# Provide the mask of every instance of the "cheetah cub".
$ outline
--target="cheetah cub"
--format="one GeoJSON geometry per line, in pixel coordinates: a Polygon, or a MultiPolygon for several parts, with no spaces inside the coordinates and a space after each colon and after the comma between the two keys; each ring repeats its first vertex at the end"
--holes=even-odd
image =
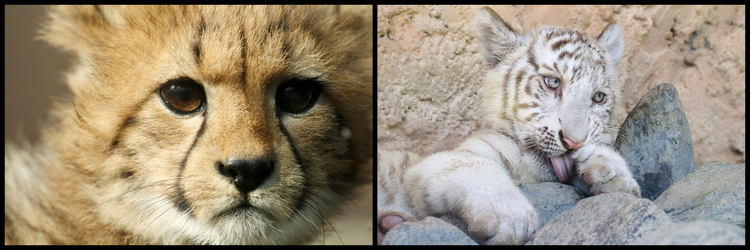
{"type": "Polygon", "coordinates": [[[328,221],[355,185],[367,182],[372,143],[372,6],[52,6],[42,32],[43,38],[53,45],[75,53],[78,62],[66,79],[74,97],[61,102],[52,112],[59,121],[47,127],[41,144],[25,148],[7,146],[5,161],[5,244],[301,244],[331,227],[328,221]]]}

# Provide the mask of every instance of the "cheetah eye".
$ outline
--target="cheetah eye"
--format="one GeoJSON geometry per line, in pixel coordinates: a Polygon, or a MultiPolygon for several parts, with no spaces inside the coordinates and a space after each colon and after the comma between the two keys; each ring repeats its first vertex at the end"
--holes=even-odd
{"type": "Polygon", "coordinates": [[[560,81],[559,79],[554,77],[544,76],[543,78],[544,82],[548,88],[553,89],[553,90],[558,88],[560,85],[560,81]]]}
{"type": "Polygon", "coordinates": [[[296,114],[305,112],[315,105],[321,91],[321,87],[318,82],[311,80],[291,80],[281,85],[277,91],[276,96],[276,107],[284,112],[296,114]]]}
{"type": "Polygon", "coordinates": [[[602,92],[596,92],[592,98],[593,101],[597,103],[601,103],[603,102],[605,97],[606,97],[606,94],[602,92]]]}
{"type": "Polygon", "coordinates": [[[158,90],[159,93],[166,106],[174,113],[183,115],[195,112],[199,110],[204,106],[206,99],[204,88],[194,80],[188,77],[182,77],[170,80],[160,86],[158,90]]]}

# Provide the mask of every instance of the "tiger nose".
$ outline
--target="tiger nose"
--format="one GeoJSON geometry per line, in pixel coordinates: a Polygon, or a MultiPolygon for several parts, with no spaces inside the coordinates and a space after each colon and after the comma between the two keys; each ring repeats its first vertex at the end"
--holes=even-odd
{"type": "Polygon", "coordinates": [[[583,141],[579,142],[574,142],[573,140],[564,137],[563,140],[563,145],[564,145],[566,149],[575,149],[580,148],[583,144],[584,143],[583,141]]]}
{"type": "Polygon", "coordinates": [[[230,159],[225,164],[221,162],[217,162],[216,165],[218,172],[233,182],[238,191],[245,193],[252,191],[265,182],[274,170],[274,162],[265,159],[259,158],[251,160],[239,159],[230,159]]]}
{"type": "Polygon", "coordinates": [[[581,147],[585,141],[585,139],[580,141],[581,142],[576,142],[573,140],[563,135],[562,131],[560,131],[559,134],[561,140],[563,145],[566,149],[577,149],[581,147]]]}
{"type": "Polygon", "coordinates": [[[580,142],[576,142],[567,137],[563,137],[563,146],[568,149],[575,149],[580,148],[585,140],[580,142]]]}

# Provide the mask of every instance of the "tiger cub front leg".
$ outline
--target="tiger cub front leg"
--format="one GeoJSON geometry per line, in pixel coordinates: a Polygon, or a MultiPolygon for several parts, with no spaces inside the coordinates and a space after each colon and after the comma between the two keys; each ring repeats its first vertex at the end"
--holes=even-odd
{"type": "Polygon", "coordinates": [[[587,145],[582,147],[572,154],[572,157],[578,167],[578,173],[580,178],[590,186],[591,194],[596,195],[604,193],[624,192],[640,197],[640,187],[633,177],[623,157],[611,148],[603,145],[587,145]]]}
{"type": "Polygon", "coordinates": [[[529,239],[536,229],[538,222],[538,216],[534,208],[513,182],[499,160],[479,156],[473,153],[462,151],[436,153],[405,172],[405,182],[409,191],[408,200],[418,218],[423,218],[430,215],[435,216],[451,213],[463,220],[468,227],[468,232],[483,244],[523,244],[529,239]]]}

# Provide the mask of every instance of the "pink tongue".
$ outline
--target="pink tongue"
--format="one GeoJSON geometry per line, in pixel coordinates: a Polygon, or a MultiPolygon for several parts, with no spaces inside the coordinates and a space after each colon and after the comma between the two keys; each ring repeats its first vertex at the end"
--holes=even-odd
{"type": "Polygon", "coordinates": [[[567,155],[562,155],[560,156],[550,157],[551,163],[556,175],[561,183],[566,182],[572,178],[574,172],[573,167],[572,159],[567,155]]]}

